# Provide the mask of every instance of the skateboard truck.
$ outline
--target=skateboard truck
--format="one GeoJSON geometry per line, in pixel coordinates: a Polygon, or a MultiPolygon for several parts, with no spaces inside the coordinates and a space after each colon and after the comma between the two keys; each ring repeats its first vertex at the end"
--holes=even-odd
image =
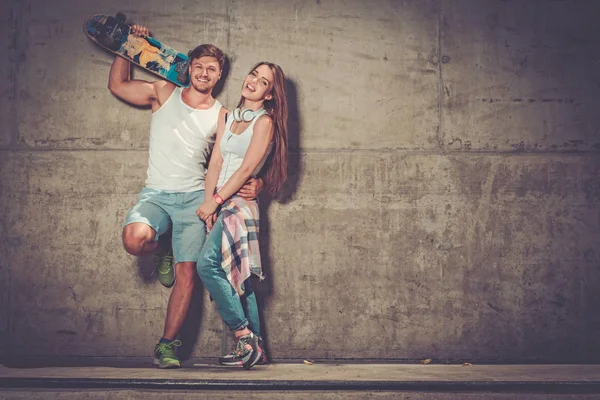
{"type": "Polygon", "coordinates": [[[192,51],[190,50],[188,53],[188,59],[177,64],[174,70],[178,73],[177,77],[177,81],[183,85],[185,85],[189,82],[190,78],[189,73],[189,67],[191,60],[190,55],[192,51]]]}
{"type": "Polygon", "coordinates": [[[127,17],[122,13],[118,12],[115,17],[108,17],[107,21],[99,28],[98,33],[97,39],[100,44],[106,47],[111,50],[116,51],[120,46],[120,39],[123,35],[123,31],[122,27],[127,17]]]}

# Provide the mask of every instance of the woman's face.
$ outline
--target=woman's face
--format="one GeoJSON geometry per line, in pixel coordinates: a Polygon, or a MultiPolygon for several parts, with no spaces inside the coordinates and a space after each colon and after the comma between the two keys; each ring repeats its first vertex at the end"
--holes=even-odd
{"type": "Polygon", "coordinates": [[[253,101],[268,100],[272,98],[272,91],[274,79],[273,71],[266,65],[264,64],[257,67],[245,78],[242,90],[242,95],[245,99],[253,101]]]}

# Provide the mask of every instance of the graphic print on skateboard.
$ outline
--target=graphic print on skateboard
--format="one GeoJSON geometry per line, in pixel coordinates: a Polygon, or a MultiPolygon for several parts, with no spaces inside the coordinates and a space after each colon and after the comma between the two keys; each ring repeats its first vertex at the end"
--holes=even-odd
{"type": "Polygon", "coordinates": [[[94,15],[84,22],[83,29],[87,36],[98,45],[132,62],[149,71],[162,77],[179,86],[189,87],[188,62],[188,56],[166,45],[151,37],[134,35],[129,25],[125,23],[127,17],[121,13],[117,13],[115,17],[103,14],[94,15]]]}

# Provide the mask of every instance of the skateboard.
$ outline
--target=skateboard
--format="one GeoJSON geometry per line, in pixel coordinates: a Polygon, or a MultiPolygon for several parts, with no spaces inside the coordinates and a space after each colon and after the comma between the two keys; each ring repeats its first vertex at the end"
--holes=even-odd
{"type": "Polygon", "coordinates": [[[189,87],[188,56],[172,48],[149,36],[138,36],[133,34],[130,27],[126,22],[126,16],[118,12],[115,17],[103,14],[97,14],[92,16],[84,22],[83,30],[91,40],[102,47],[179,86],[189,87]]]}

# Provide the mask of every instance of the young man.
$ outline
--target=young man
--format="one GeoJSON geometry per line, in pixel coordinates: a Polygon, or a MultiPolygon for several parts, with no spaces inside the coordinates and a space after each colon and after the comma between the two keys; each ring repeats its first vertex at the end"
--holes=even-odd
{"type": "MultiPolygon", "coordinates": [[[[154,364],[162,368],[177,368],[181,366],[175,348],[182,343],[176,340],[189,309],[195,280],[197,258],[206,236],[205,224],[196,214],[197,208],[203,203],[205,175],[210,154],[216,138],[217,121],[223,120],[227,110],[212,95],[212,91],[221,77],[225,57],[221,50],[209,43],[199,46],[190,53],[190,87],[182,89],[167,81],[150,82],[130,79],[130,62],[120,57],[116,57],[111,68],[108,87],[113,94],[132,105],[150,106],[152,111],[150,134],[149,159],[146,184],[138,196],[138,201],[129,212],[125,220],[122,237],[125,249],[132,255],[140,255],[159,251],[158,237],[172,227],[172,244],[175,267],[161,266],[158,277],[163,285],[173,287],[169,300],[163,335],[154,350],[154,364]]],[[[253,200],[262,185],[261,181],[252,180],[240,191],[239,195],[253,200]]],[[[136,35],[149,35],[148,29],[135,24],[132,29],[136,35]]]]}

